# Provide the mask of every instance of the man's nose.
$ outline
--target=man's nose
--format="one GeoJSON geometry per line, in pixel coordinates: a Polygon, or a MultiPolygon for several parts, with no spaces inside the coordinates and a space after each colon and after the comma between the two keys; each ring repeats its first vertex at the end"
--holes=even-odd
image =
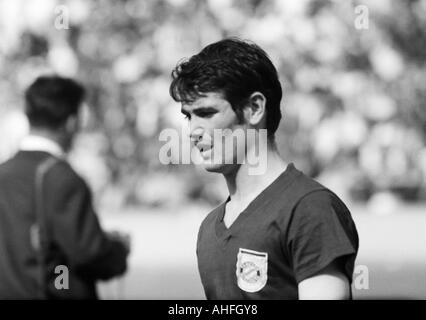
{"type": "Polygon", "coordinates": [[[195,143],[196,143],[202,139],[204,132],[204,130],[200,127],[199,126],[195,127],[194,128],[191,124],[190,135],[190,140],[195,143]]]}

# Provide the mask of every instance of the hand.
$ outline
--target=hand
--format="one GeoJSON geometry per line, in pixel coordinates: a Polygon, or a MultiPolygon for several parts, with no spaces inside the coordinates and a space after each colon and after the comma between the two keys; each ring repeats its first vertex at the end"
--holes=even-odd
{"type": "Polygon", "coordinates": [[[125,247],[127,254],[130,253],[131,239],[130,234],[124,232],[118,231],[111,231],[106,233],[111,240],[114,240],[120,242],[125,247]]]}

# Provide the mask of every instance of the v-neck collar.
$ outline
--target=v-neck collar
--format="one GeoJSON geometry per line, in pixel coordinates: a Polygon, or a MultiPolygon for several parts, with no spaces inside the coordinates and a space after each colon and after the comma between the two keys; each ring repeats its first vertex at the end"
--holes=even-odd
{"type": "Polygon", "coordinates": [[[230,237],[232,233],[237,231],[242,226],[249,216],[256,212],[268,202],[271,198],[271,193],[273,193],[277,186],[281,184],[280,189],[287,188],[294,179],[294,177],[300,172],[295,168],[293,163],[289,163],[286,169],[270,184],[258,195],[251,201],[247,207],[243,210],[229,227],[226,227],[224,220],[226,205],[230,199],[230,195],[217,209],[218,209],[215,228],[217,238],[222,239],[226,239],[230,237]]]}

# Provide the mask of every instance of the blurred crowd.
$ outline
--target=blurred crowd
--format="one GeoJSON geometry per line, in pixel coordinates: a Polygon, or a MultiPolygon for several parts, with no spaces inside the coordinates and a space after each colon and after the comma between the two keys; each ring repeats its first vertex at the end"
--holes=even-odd
{"type": "Polygon", "coordinates": [[[94,1],[76,0],[0,0],[0,162],[11,156],[29,127],[23,114],[23,91],[39,74],[56,73],[77,78],[87,87],[90,93],[82,116],[85,130],[78,138],[71,156],[72,163],[88,180],[95,192],[98,204],[107,208],[119,208],[125,205],[174,206],[193,201],[216,203],[224,198],[226,190],[220,178],[190,165],[162,165],[157,157],[162,144],[157,138],[163,128],[180,128],[186,124],[178,104],[169,97],[170,72],[178,61],[200,51],[205,45],[228,36],[236,36],[256,42],[268,53],[279,71],[284,93],[282,104],[283,119],[276,137],[281,154],[306,173],[320,180],[347,200],[366,202],[375,199],[397,199],[412,202],[426,200],[426,63],[426,1],[367,0],[363,1],[299,0],[202,0],[198,1],[182,0],[98,0],[94,1]],[[362,3],[365,25],[359,29],[355,23],[359,13],[356,9],[362,3]]]}

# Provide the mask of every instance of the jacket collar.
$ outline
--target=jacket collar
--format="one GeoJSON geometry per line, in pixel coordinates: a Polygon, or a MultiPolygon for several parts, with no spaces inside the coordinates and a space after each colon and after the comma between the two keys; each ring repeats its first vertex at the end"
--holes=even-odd
{"type": "Polygon", "coordinates": [[[65,155],[64,151],[58,143],[48,138],[36,135],[30,134],[23,139],[20,144],[19,150],[24,151],[43,151],[60,158],[63,158],[65,155]]]}

